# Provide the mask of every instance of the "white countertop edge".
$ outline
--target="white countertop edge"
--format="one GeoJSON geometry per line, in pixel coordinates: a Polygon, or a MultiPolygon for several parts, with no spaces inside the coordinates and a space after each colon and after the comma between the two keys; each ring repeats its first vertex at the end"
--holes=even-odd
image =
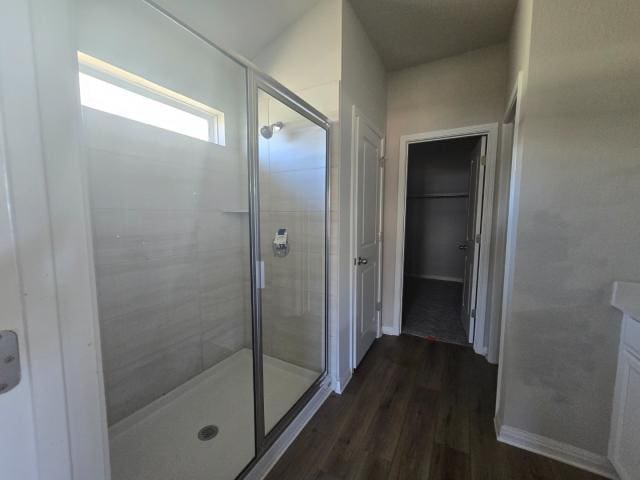
{"type": "Polygon", "coordinates": [[[639,321],[640,321],[640,283],[615,281],[613,285],[613,290],[611,302],[611,305],[617,308],[627,315],[639,321]]]}

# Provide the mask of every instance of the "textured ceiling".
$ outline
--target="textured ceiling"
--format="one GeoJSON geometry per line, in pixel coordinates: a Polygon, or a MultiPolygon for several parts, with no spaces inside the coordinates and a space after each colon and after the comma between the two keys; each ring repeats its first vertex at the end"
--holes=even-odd
{"type": "Polygon", "coordinates": [[[505,41],[508,36],[517,0],[349,0],[379,53],[387,69],[396,70],[454,55],[505,41]]]}
{"type": "Polygon", "coordinates": [[[265,46],[273,40],[287,27],[315,5],[319,0],[155,0],[157,4],[164,8],[212,41],[226,49],[250,59],[254,58],[265,46]]]}

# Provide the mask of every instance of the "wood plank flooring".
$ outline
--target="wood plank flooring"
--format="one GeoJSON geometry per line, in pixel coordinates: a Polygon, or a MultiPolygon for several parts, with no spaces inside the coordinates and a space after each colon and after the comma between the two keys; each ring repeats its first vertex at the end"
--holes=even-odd
{"type": "Polygon", "coordinates": [[[417,337],[403,335],[399,337],[386,336],[376,341],[342,395],[332,394],[269,474],[267,480],[340,480],[344,479],[369,480],[385,479],[404,480],[420,479],[441,480],[593,480],[603,478],[496,441],[493,422],[497,370],[469,348],[445,343],[432,343],[417,337]]]}

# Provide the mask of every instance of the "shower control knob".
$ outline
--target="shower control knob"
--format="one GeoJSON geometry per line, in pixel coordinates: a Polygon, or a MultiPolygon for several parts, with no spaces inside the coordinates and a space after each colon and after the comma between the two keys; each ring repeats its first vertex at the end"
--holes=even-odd
{"type": "Polygon", "coordinates": [[[459,244],[458,247],[459,250],[467,250],[467,245],[465,244],[459,244]]]}
{"type": "Polygon", "coordinates": [[[358,257],[357,262],[358,265],[365,265],[369,262],[368,261],[367,259],[362,257],[358,257]]]}

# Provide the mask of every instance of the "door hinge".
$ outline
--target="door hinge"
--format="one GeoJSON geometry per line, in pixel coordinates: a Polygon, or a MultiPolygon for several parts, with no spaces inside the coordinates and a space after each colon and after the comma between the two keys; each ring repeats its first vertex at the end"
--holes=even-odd
{"type": "Polygon", "coordinates": [[[475,308],[471,310],[471,317],[474,318],[476,317],[476,310],[475,308]]]}
{"type": "Polygon", "coordinates": [[[482,155],[480,159],[480,165],[482,166],[486,166],[486,155],[482,155]]]}
{"type": "Polygon", "coordinates": [[[379,162],[380,166],[384,166],[386,160],[387,159],[383,156],[379,158],[379,162]]]}
{"type": "Polygon", "coordinates": [[[379,232],[376,234],[377,240],[377,241],[381,242],[383,238],[383,232],[379,232]]]}
{"type": "Polygon", "coordinates": [[[376,311],[381,311],[382,309],[382,302],[377,302],[376,305],[376,311]]]}
{"type": "Polygon", "coordinates": [[[475,238],[475,242],[479,244],[481,243],[481,234],[476,234],[475,238]]]}

